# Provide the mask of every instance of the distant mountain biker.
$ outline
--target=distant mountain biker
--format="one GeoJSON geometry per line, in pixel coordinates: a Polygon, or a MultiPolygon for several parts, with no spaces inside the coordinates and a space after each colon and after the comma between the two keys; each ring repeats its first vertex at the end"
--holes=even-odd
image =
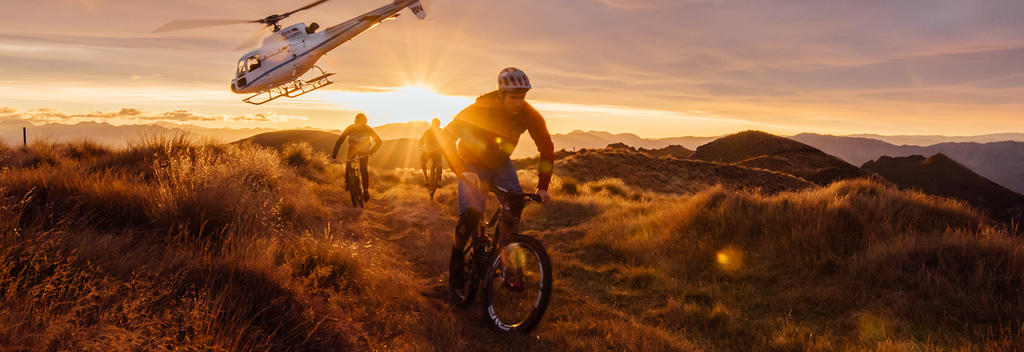
{"type": "MultiPolygon", "coordinates": [[[[452,253],[452,262],[460,268],[462,264],[461,253],[472,233],[478,228],[483,215],[488,185],[495,185],[508,191],[523,192],[510,157],[524,131],[528,131],[540,154],[537,191],[545,203],[549,199],[548,190],[554,162],[553,144],[544,119],[538,111],[525,101],[526,94],[532,87],[526,73],[516,68],[510,67],[502,70],[498,78],[498,90],[485,94],[459,113],[444,129],[446,137],[444,156],[448,159],[452,169],[459,177],[458,185],[459,221],[456,227],[452,253]],[[450,151],[458,139],[457,154],[450,151]]],[[[500,242],[503,246],[510,233],[518,231],[519,218],[525,203],[520,199],[508,204],[510,211],[502,212],[500,242]]],[[[461,286],[464,278],[460,277],[449,277],[456,287],[461,286]]],[[[502,262],[509,266],[509,255],[502,253],[502,262]]],[[[454,274],[463,270],[452,270],[454,274]]]]}
{"type": "Polygon", "coordinates": [[[421,168],[423,172],[425,183],[429,184],[428,170],[427,168],[430,161],[437,163],[441,163],[442,159],[441,144],[442,132],[439,119],[435,118],[431,122],[431,127],[425,131],[419,141],[418,146],[421,152],[421,168]]]}
{"type": "Polygon", "coordinates": [[[367,118],[363,113],[359,113],[355,116],[354,123],[346,128],[337,141],[332,152],[331,160],[336,162],[339,149],[343,142],[348,138],[349,144],[346,166],[346,175],[352,167],[351,159],[358,158],[362,182],[363,196],[364,200],[369,200],[369,181],[367,163],[368,165],[368,156],[376,152],[382,144],[381,139],[372,128],[367,125],[367,118]]]}

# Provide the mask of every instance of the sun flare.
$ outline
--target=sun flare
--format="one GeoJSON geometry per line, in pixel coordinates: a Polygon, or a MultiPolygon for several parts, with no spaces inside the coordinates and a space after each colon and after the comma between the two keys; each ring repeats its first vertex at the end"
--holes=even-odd
{"type": "Polygon", "coordinates": [[[463,108],[472,103],[472,98],[467,97],[444,95],[425,85],[411,85],[400,87],[367,87],[362,91],[357,92],[335,91],[324,92],[320,95],[321,103],[332,105],[347,110],[360,111],[365,113],[369,116],[371,125],[378,125],[388,123],[414,121],[429,121],[435,117],[439,118],[443,123],[447,123],[463,108]]]}

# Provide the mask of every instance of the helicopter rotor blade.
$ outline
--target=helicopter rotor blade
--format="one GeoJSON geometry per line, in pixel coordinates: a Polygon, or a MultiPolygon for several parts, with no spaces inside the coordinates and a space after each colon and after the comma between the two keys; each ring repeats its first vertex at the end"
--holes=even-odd
{"type": "Polygon", "coordinates": [[[285,13],[280,16],[285,17],[286,17],[297,12],[308,9],[321,4],[329,0],[319,0],[305,6],[295,10],[285,13]]]}
{"type": "Polygon", "coordinates": [[[269,26],[265,26],[233,50],[239,50],[251,48],[259,44],[263,36],[267,29],[272,28],[269,26]]]}
{"type": "Polygon", "coordinates": [[[153,33],[187,30],[198,28],[232,25],[258,23],[256,20],[240,19],[174,19],[162,27],[155,30],[153,33]]]}

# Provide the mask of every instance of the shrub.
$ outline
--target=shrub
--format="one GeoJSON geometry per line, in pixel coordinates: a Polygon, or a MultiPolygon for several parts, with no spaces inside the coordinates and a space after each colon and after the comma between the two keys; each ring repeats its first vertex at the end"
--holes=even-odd
{"type": "Polygon", "coordinates": [[[578,195],[579,193],[577,188],[577,184],[575,181],[563,179],[561,183],[560,192],[566,195],[578,195]]]}

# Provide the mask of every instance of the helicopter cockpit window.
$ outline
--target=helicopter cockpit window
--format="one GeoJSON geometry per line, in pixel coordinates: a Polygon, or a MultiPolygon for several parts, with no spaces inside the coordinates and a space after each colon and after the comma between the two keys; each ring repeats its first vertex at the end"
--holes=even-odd
{"type": "Polygon", "coordinates": [[[259,55],[250,56],[247,60],[248,71],[251,72],[261,66],[259,55]]]}
{"type": "Polygon", "coordinates": [[[238,64],[236,75],[236,77],[241,77],[245,74],[246,70],[246,60],[240,60],[238,64]]]}

